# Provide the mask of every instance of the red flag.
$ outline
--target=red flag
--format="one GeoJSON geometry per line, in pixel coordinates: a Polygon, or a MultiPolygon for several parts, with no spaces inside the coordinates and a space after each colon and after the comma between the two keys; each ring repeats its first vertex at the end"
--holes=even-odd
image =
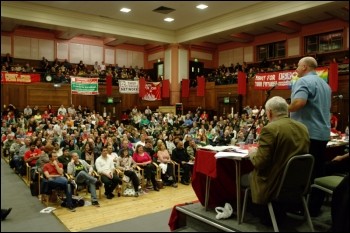
{"type": "Polygon", "coordinates": [[[246,95],[246,74],[244,72],[240,71],[238,73],[238,94],[245,95],[246,95]]]}
{"type": "Polygon", "coordinates": [[[106,94],[107,96],[111,96],[112,94],[112,77],[111,75],[107,75],[106,78],[106,94]]]}
{"type": "Polygon", "coordinates": [[[140,78],[139,81],[139,97],[143,98],[145,94],[145,88],[146,82],[144,78],[140,78]]]}
{"type": "Polygon", "coordinates": [[[189,85],[190,87],[189,79],[183,79],[181,83],[182,86],[181,87],[182,93],[181,91],[182,95],[181,97],[186,98],[190,97],[189,96],[189,85]]]}
{"type": "Polygon", "coordinates": [[[165,98],[169,98],[170,96],[170,84],[169,80],[163,80],[162,83],[162,97],[165,98]]]}
{"type": "Polygon", "coordinates": [[[197,77],[197,96],[204,96],[205,92],[205,79],[202,75],[201,77],[197,77]]]}
{"type": "Polygon", "coordinates": [[[338,90],[338,64],[334,62],[332,62],[331,64],[330,62],[329,77],[329,85],[331,88],[332,92],[337,92],[338,90]]]}

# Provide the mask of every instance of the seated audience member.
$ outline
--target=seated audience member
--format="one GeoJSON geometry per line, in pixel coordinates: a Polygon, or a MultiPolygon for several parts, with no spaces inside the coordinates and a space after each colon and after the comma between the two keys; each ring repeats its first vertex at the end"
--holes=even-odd
{"type": "Polygon", "coordinates": [[[338,133],[337,127],[338,123],[338,118],[332,113],[330,113],[330,117],[331,115],[330,120],[331,128],[331,132],[336,133],[338,133]]]}
{"type": "Polygon", "coordinates": [[[190,156],[190,160],[193,161],[195,160],[196,150],[197,150],[197,146],[194,139],[190,139],[189,144],[186,149],[187,154],[190,156]]]}
{"type": "Polygon", "coordinates": [[[151,157],[153,159],[156,152],[155,153],[155,149],[152,144],[152,140],[150,139],[146,139],[144,149],[144,151],[148,153],[151,157]]]}
{"type": "Polygon", "coordinates": [[[118,177],[115,171],[114,163],[112,158],[108,156],[108,152],[107,147],[104,147],[101,154],[96,160],[95,164],[97,172],[101,175],[101,180],[104,184],[105,190],[105,194],[107,198],[108,199],[112,199],[115,195],[113,194],[113,190],[117,187],[118,183],[120,186],[122,183],[121,179],[118,177]]]}
{"type": "Polygon", "coordinates": [[[218,145],[226,146],[231,144],[232,135],[231,137],[229,130],[225,130],[224,133],[219,139],[218,145]]]}
{"type": "Polygon", "coordinates": [[[178,163],[183,170],[183,173],[181,177],[181,183],[185,185],[189,185],[190,183],[190,171],[192,167],[192,166],[187,163],[190,161],[190,156],[189,156],[184,148],[184,143],[181,141],[180,141],[176,144],[176,148],[172,151],[172,160],[173,160],[178,163]]]}
{"type": "Polygon", "coordinates": [[[25,168],[26,166],[24,160],[24,154],[29,150],[30,150],[31,139],[28,137],[27,136],[24,140],[24,145],[21,146],[17,155],[15,154],[12,160],[12,163],[15,169],[15,172],[18,174],[25,175],[25,168]]]}
{"type": "Polygon", "coordinates": [[[118,153],[119,156],[122,156],[122,153],[124,149],[127,149],[128,151],[129,156],[132,157],[134,152],[132,148],[129,147],[129,141],[127,139],[123,139],[121,145],[121,147],[118,153]]]}
{"type": "Polygon", "coordinates": [[[137,165],[144,169],[144,175],[148,182],[151,181],[153,186],[153,188],[155,191],[159,191],[159,187],[158,186],[155,178],[156,174],[156,168],[152,162],[153,161],[150,155],[146,152],[145,153],[142,145],[138,145],[132,157],[136,164],[137,165]]]}
{"type": "Polygon", "coordinates": [[[30,148],[24,155],[24,159],[25,163],[28,163],[30,167],[35,167],[37,160],[40,156],[42,152],[40,149],[36,148],[36,142],[31,142],[30,147],[30,148]]]}
{"type": "MultiPolygon", "coordinates": [[[[275,96],[267,101],[266,106],[266,113],[269,120],[269,124],[262,128],[259,143],[259,147],[249,147],[249,156],[254,168],[247,180],[247,175],[242,176],[242,184],[248,186],[250,184],[252,200],[256,208],[256,212],[260,212],[260,217],[263,224],[269,224],[270,218],[268,213],[266,204],[273,199],[277,191],[278,185],[281,181],[283,169],[289,159],[294,156],[308,153],[308,150],[310,142],[307,127],[301,123],[291,119],[288,116],[288,105],[285,99],[279,96],[275,96]],[[249,178],[249,184],[247,181],[249,178]]],[[[276,211],[276,216],[283,216],[284,212],[280,205],[275,207],[276,211]]]]}
{"type": "Polygon", "coordinates": [[[63,165],[57,161],[57,155],[55,151],[51,151],[53,152],[49,153],[50,162],[46,163],[43,168],[44,175],[47,180],[47,187],[49,192],[53,189],[59,188],[65,191],[67,207],[68,208],[73,212],[75,212],[75,209],[72,203],[72,190],[71,186],[68,182],[67,178],[63,176],[64,171],[63,169],[63,165]]]}
{"type": "Polygon", "coordinates": [[[43,150],[43,152],[37,160],[36,165],[36,170],[39,174],[43,174],[43,168],[46,163],[50,162],[50,159],[48,155],[50,152],[51,154],[54,149],[54,146],[50,145],[46,145],[43,150]]]}
{"type": "Polygon", "coordinates": [[[92,144],[88,142],[86,142],[82,153],[81,155],[81,159],[85,160],[87,163],[93,166],[94,166],[95,161],[95,157],[92,144]]]}
{"type": "Polygon", "coordinates": [[[62,155],[58,157],[58,161],[63,164],[63,168],[65,173],[67,173],[67,166],[70,161],[71,163],[72,158],[70,154],[69,148],[67,147],[65,148],[63,148],[63,153],[62,155]]]}
{"type": "Polygon", "coordinates": [[[118,155],[117,153],[113,151],[113,145],[109,145],[107,146],[108,154],[107,152],[108,156],[110,156],[113,160],[114,164],[116,165],[117,160],[118,156],[118,155]]]}
{"type": "Polygon", "coordinates": [[[91,204],[98,207],[100,206],[97,198],[96,191],[96,183],[98,186],[99,182],[98,179],[93,176],[93,167],[85,161],[80,159],[79,160],[79,155],[75,152],[74,151],[71,155],[72,160],[68,163],[67,168],[67,174],[68,174],[73,176],[76,183],[77,184],[84,184],[89,185],[89,190],[91,194],[91,204]]]}
{"type": "Polygon", "coordinates": [[[159,164],[160,169],[161,167],[161,175],[162,179],[166,185],[172,186],[176,188],[177,186],[175,173],[173,164],[171,162],[171,158],[169,153],[163,142],[162,142],[159,147],[157,153],[157,161],[159,164]]]}
{"type": "Polygon", "coordinates": [[[120,170],[124,173],[125,176],[129,177],[133,185],[135,192],[135,197],[138,197],[139,195],[139,188],[140,182],[138,177],[135,171],[134,170],[134,166],[136,165],[132,158],[129,154],[129,149],[125,148],[127,149],[122,149],[121,155],[116,158],[116,168],[120,170]]]}

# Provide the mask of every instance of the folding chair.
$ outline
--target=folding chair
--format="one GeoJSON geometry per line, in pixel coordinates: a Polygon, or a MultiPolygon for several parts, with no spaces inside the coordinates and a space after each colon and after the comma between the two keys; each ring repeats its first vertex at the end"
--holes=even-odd
{"type": "MultiPolygon", "coordinates": [[[[275,232],[279,231],[275,215],[272,204],[272,201],[276,202],[291,203],[295,201],[301,200],[303,205],[304,210],[307,221],[312,232],[314,232],[313,225],[310,216],[305,196],[307,196],[310,186],[310,181],[313,168],[314,160],[313,156],[310,154],[305,154],[303,155],[297,155],[289,159],[283,172],[281,182],[278,187],[278,189],[275,197],[268,203],[268,207],[273,226],[275,232]]],[[[242,214],[242,222],[243,222],[246,209],[246,205],[248,196],[250,189],[248,186],[245,191],[242,214]]]]}

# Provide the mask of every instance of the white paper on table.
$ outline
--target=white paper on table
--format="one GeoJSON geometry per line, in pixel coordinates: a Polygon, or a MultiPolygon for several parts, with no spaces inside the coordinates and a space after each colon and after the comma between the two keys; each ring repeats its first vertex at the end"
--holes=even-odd
{"type": "Polygon", "coordinates": [[[244,153],[232,152],[219,152],[217,153],[216,153],[214,157],[217,159],[222,158],[237,158],[239,159],[248,157],[248,153],[244,153]]]}
{"type": "Polygon", "coordinates": [[[244,152],[246,151],[248,154],[248,150],[244,150],[240,149],[240,147],[232,145],[228,146],[217,146],[208,145],[204,146],[197,146],[198,149],[201,149],[215,151],[229,151],[244,152]]]}

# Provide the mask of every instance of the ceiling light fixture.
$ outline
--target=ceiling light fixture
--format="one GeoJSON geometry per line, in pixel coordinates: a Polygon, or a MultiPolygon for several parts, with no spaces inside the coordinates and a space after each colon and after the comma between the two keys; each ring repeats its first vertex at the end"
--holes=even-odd
{"type": "Polygon", "coordinates": [[[201,5],[198,5],[195,7],[202,10],[207,8],[208,6],[204,4],[199,4],[201,5]]]}
{"type": "Polygon", "coordinates": [[[171,22],[175,20],[172,18],[165,18],[164,21],[171,22]]]}
{"type": "Polygon", "coordinates": [[[120,11],[126,13],[130,12],[132,10],[128,8],[121,8],[120,11]]]}

